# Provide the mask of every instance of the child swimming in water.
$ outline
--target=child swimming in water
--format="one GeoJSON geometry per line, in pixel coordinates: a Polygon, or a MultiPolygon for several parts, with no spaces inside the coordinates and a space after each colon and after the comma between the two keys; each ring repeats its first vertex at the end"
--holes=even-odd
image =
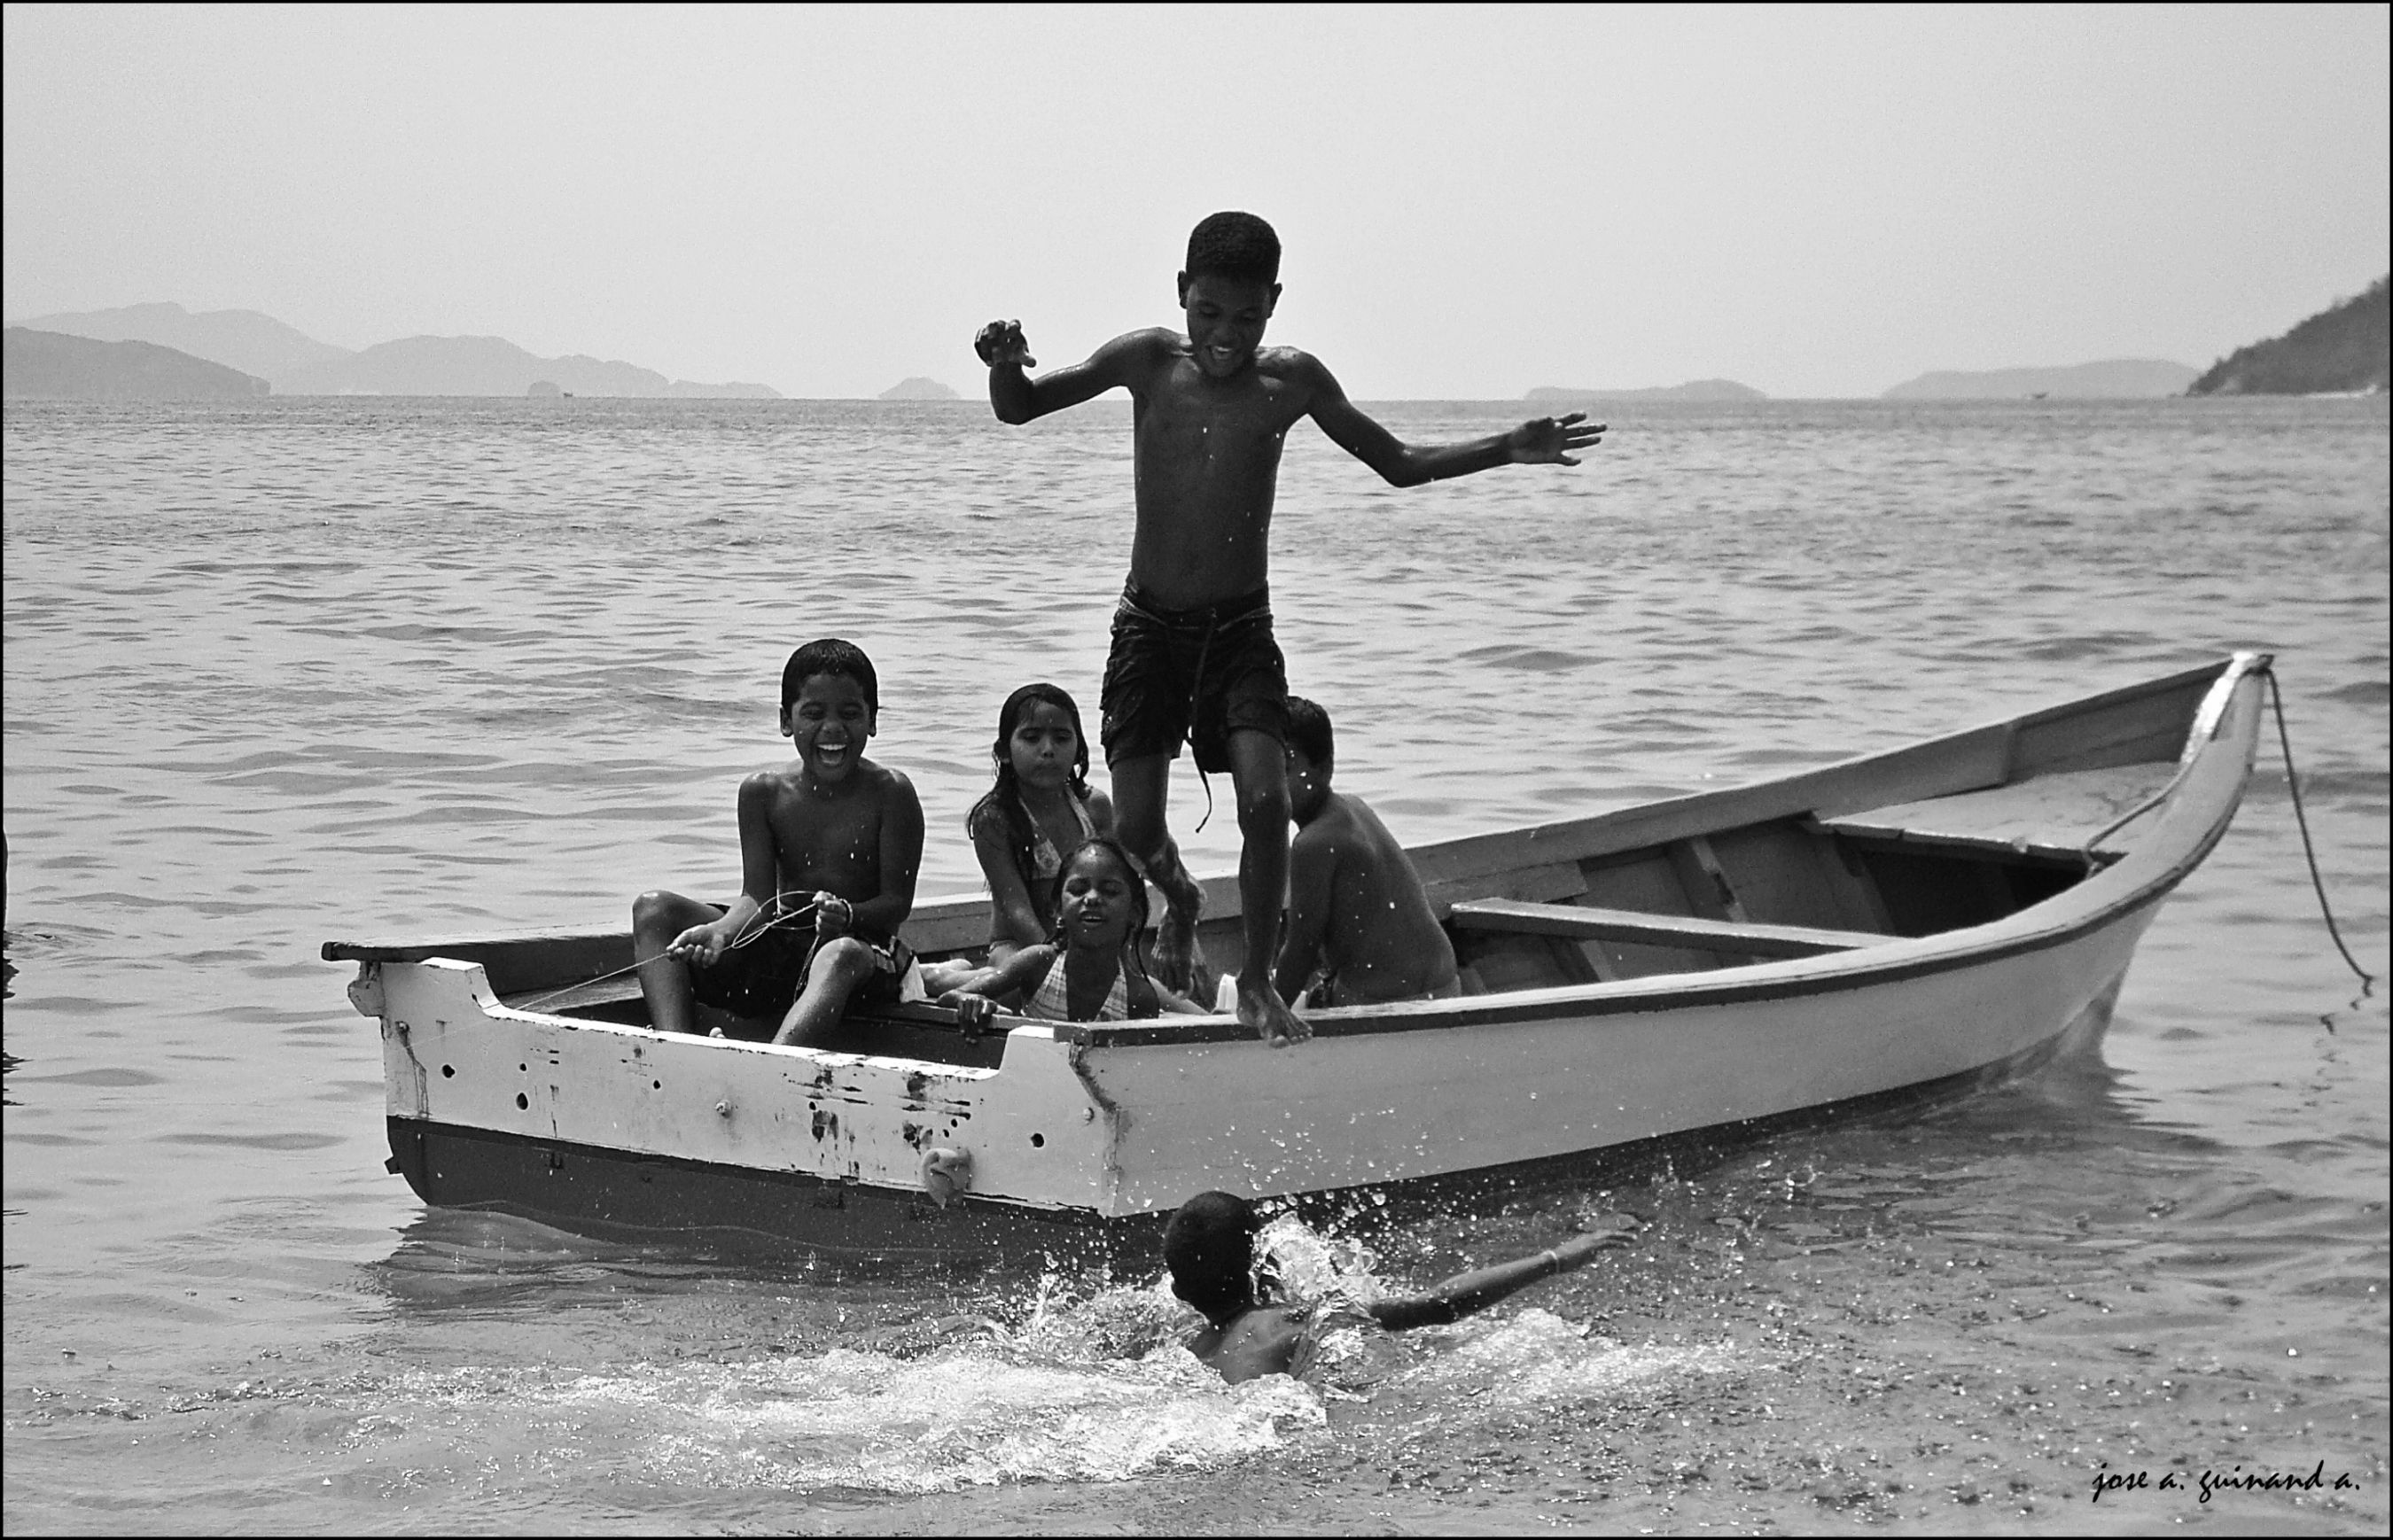
{"type": "Polygon", "coordinates": [[[1136,943],[1148,919],[1144,880],[1127,852],[1114,841],[1100,835],[1082,843],[1066,857],[1053,885],[1051,939],[1013,952],[1004,962],[978,971],[938,999],[970,1022],[985,1021],[1000,1001],[1019,1001],[1021,1014],[1050,1021],[1118,1021],[1156,1017],[1165,1011],[1204,1015],[1204,1009],[1153,982],[1139,960],[1136,943]]]}
{"type": "MultiPolygon", "coordinates": [[[[1272,1374],[1295,1372],[1322,1325],[1313,1306],[1263,1301],[1257,1298],[1253,1246],[1260,1224],[1252,1203],[1231,1194],[1210,1191],[1191,1199],[1175,1211],[1165,1230],[1163,1247],[1174,1295],[1207,1317],[1208,1325],[1184,1341],[1192,1353],[1233,1384],[1272,1374]]],[[[1422,1295],[1378,1299],[1361,1307],[1372,1324],[1391,1332],[1454,1323],[1539,1280],[1581,1267],[1599,1251],[1627,1244],[1639,1221],[1615,1214],[1596,1220],[1588,1232],[1545,1252],[1450,1277],[1422,1295]]]]}

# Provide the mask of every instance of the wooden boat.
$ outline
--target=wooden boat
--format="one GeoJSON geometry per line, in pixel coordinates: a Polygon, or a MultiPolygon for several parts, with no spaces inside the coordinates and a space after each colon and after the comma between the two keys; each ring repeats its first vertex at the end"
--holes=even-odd
{"type": "MultiPolygon", "coordinates": [[[[1016,1021],[976,1033],[932,1005],[849,1016],[829,1050],[661,1034],[647,1026],[625,933],[548,934],[390,945],[326,943],[323,957],[360,963],[351,1000],[382,1024],[392,1168],[429,1205],[508,1210],[576,1229],[734,1227],[886,1253],[1022,1246],[1031,1220],[1134,1229],[1207,1188],[1262,1195],[1356,1194],[1513,1172],[1656,1139],[2019,1071],[2102,1029],[2134,948],[2163,900],[2224,834],[2251,771],[2269,659],[2242,653],[2227,660],[1913,745],[1757,784],[1411,850],[1464,966],[1465,998],[1311,1011],[1312,1041],[1275,1051],[1220,1016],[1086,1025],[1016,1021]],[[933,1200],[924,1168],[932,1151],[964,1188],[933,1200]]],[[[986,938],[986,898],[922,902],[906,930],[926,958],[961,950],[986,938]]],[[[1238,963],[1235,881],[1209,885],[1208,953],[1238,963]]]]}

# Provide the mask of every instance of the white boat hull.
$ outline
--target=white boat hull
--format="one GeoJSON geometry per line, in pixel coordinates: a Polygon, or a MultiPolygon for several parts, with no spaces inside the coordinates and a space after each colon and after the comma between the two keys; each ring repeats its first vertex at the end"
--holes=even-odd
{"type": "MultiPolygon", "coordinates": [[[[2267,660],[2249,658],[2082,703],[2083,723],[2051,712],[1759,787],[1484,841],[1509,864],[1474,876],[1468,843],[1438,847],[1432,889],[1508,895],[1452,908],[1474,926],[1523,926],[1582,982],[1394,1006],[1314,1011],[1312,1041],[1273,1051],[1220,1017],[1012,1028],[922,1057],[774,1047],[503,1005],[483,965],[415,947],[327,946],[363,963],[352,998],[383,1026],[394,1167],[432,1204],[499,1207],[587,1225],[733,1225],[892,1252],[996,1245],[1019,1220],[1150,1221],[1200,1190],[1289,1196],[1439,1183],[1943,1085],[2040,1060],[2072,1033],[2097,1033],[2158,904],[2222,836],[2251,770],[2267,660]],[[1839,829],[1892,856],[1895,887],[1917,851],[1969,854],[1978,882],[2030,895],[1983,922],[1910,936],[1758,921],[1737,896],[1790,907],[1797,888],[1845,924],[1868,907],[1827,855],[1839,829]],[[1656,881],[1665,847],[1717,881],[1724,918],[1540,902],[1541,895],[1656,881]],[[966,1194],[943,1207],[923,1193],[922,1161],[935,1149],[970,1156],[966,1194]],[[2026,824],[2075,816],[2085,854],[2036,845],[2026,824]],[[1613,977],[1614,965],[1674,955],[1676,970],[1613,977]],[[1720,967],[1716,953],[1800,953],[1720,967]],[[1781,849],[1764,881],[1753,876],[1769,840],[1781,849]],[[2030,740],[2044,760],[2016,768],[2030,740]],[[1873,809],[1873,783],[1895,798],[1873,809]]],[[[480,942],[463,948],[523,972],[521,951],[480,942]]],[[[565,937],[579,968],[621,941],[565,937]]]]}

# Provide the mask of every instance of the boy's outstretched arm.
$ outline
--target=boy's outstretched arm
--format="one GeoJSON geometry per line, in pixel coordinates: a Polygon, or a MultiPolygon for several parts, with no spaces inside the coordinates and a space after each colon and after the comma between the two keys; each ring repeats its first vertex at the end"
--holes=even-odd
{"type": "Polygon", "coordinates": [[[1571,452],[1598,445],[1608,424],[1587,423],[1583,412],[1528,420],[1509,432],[1456,445],[1408,446],[1351,402],[1325,365],[1304,354],[1301,360],[1310,392],[1309,411],[1317,424],[1334,441],[1396,487],[1410,487],[1513,463],[1555,463],[1573,467],[1580,463],[1571,452]]]}
{"type": "Polygon", "coordinates": [[[1533,1283],[1581,1267],[1599,1251],[1624,1245],[1635,1230],[1635,1221],[1615,1216],[1597,1230],[1536,1255],[1456,1275],[1422,1296],[1376,1301],[1366,1308],[1384,1329],[1402,1330],[1426,1325],[1446,1325],[1494,1303],[1533,1283]]]}
{"type": "Polygon", "coordinates": [[[1104,344],[1086,362],[1058,369],[1033,381],[1024,371],[1036,366],[1018,321],[993,321],[984,326],[974,339],[975,351],[989,367],[989,398],[996,416],[1014,425],[1081,403],[1117,385],[1134,388],[1170,333],[1154,331],[1129,333],[1104,344]]]}

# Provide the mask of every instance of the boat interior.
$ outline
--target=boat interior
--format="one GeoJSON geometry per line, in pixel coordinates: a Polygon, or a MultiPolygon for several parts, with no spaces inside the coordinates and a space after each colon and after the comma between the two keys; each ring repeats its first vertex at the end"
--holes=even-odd
{"type": "MultiPolygon", "coordinates": [[[[1841,952],[1996,921],[2066,891],[2125,853],[2171,785],[2194,715],[2218,672],[2215,666],[1875,757],[1765,782],[1536,829],[1477,836],[1414,849],[1415,867],[1454,944],[1466,995],[1614,983],[1841,952]]],[[[576,1018],[646,1025],[647,1013],[629,964],[629,937],[590,935],[469,943],[409,950],[481,961],[503,1004],[576,1018]]],[[[1009,1018],[974,1032],[935,1005],[852,1012],[830,1049],[950,1064],[995,1065],[1009,1018]]],[[[986,938],[987,901],[973,896],[922,904],[906,930],[925,960],[967,955],[986,938]]],[[[1210,966],[1234,972],[1244,963],[1235,879],[1213,880],[1199,939],[1210,966]]],[[[769,1023],[727,1026],[732,1036],[770,1032],[769,1023]]],[[[350,947],[341,956],[397,955],[350,947]]]]}

